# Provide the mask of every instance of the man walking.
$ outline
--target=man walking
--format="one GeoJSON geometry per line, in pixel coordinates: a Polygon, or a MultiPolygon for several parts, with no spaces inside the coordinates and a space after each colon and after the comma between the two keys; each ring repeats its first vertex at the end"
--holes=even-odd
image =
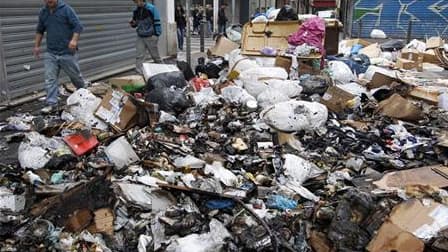
{"type": "Polygon", "coordinates": [[[226,33],[226,24],[228,20],[226,16],[225,10],[227,6],[226,4],[222,4],[220,9],[218,13],[218,29],[219,33],[224,34],[226,33]]]}
{"type": "Polygon", "coordinates": [[[161,63],[162,61],[158,49],[158,39],[162,32],[160,16],[159,12],[156,7],[152,4],[145,1],[147,0],[133,0],[137,7],[133,12],[133,16],[130,22],[131,27],[136,28],[137,36],[136,48],[137,52],[136,63],[136,69],[141,75],[143,72],[143,63],[145,59],[146,55],[146,50],[148,50],[152,58],[155,63],[161,63]]]}
{"type": "Polygon", "coordinates": [[[40,47],[44,33],[46,32],[47,53],[43,56],[45,68],[45,88],[47,93],[46,100],[47,106],[42,109],[42,113],[50,113],[58,106],[59,86],[58,79],[61,68],[67,74],[74,85],[78,88],[83,88],[86,82],[82,76],[78,62],[78,57],[77,53],[78,47],[78,41],[83,28],[77,15],[72,8],[61,0],[44,0],[45,6],[40,10],[37,28],[35,38],[35,45],[33,49],[33,53],[36,58],[40,58],[40,47]]]}

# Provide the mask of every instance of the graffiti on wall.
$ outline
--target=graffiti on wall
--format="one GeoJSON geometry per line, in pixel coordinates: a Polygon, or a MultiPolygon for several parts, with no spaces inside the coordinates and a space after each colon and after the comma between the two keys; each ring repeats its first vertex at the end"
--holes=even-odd
{"type": "MultiPolygon", "coordinates": [[[[448,36],[448,0],[359,0],[355,2],[354,13],[354,23],[361,23],[365,27],[379,28],[390,34],[394,33],[400,37],[407,32],[410,20],[412,20],[413,35],[422,37],[432,35],[448,36]]],[[[354,30],[356,25],[352,26],[354,30]]]]}

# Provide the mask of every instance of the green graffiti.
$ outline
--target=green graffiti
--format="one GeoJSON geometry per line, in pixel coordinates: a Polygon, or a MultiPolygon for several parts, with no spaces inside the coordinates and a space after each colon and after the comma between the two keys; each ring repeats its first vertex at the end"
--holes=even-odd
{"type": "Polygon", "coordinates": [[[375,15],[380,15],[382,8],[378,8],[378,7],[376,8],[356,8],[355,10],[354,17],[355,21],[359,21],[361,19],[365,16],[370,14],[375,15]]]}

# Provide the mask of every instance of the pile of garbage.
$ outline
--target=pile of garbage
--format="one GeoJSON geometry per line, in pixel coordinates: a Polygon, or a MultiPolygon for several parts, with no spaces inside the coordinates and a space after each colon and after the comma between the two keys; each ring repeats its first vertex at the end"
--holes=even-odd
{"type": "MultiPolygon", "coordinates": [[[[416,71],[401,72],[388,65],[387,69],[372,65],[372,56],[354,67],[339,59],[328,59],[323,70],[306,73],[303,65],[287,68],[243,55],[238,48],[221,57],[213,56],[199,65],[195,73],[183,62],[174,65],[144,64],[144,77],[128,76],[110,79],[109,83],[75,91],[68,97],[62,110],[46,116],[26,114],[10,116],[0,127],[5,135],[2,146],[18,143],[17,163],[0,164],[0,251],[323,251],[446,251],[448,247],[448,193],[445,189],[448,185],[448,132],[447,83],[440,77],[434,78],[434,74],[423,77],[416,71]],[[428,92],[430,86],[439,87],[428,92]]],[[[352,53],[357,44],[345,40],[345,47],[352,43],[350,60],[361,55],[352,53]]]]}

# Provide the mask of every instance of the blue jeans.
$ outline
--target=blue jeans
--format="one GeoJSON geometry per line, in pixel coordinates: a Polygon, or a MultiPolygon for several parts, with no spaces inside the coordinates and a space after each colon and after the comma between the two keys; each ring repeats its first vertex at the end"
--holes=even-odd
{"type": "Polygon", "coordinates": [[[80,69],[78,62],[78,58],[77,54],[73,55],[68,54],[64,55],[56,55],[48,52],[44,54],[45,76],[45,88],[47,93],[46,102],[49,105],[55,105],[58,103],[59,89],[59,82],[58,80],[61,69],[66,73],[77,89],[85,87],[85,81],[81,74],[80,69]]]}
{"type": "Polygon", "coordinates": [[[177,34],[178,48],[181,49],[183,48],[184,38],[185,32],[185,28],[177,28],[177,34]]]}
{"type": "Polygon", "coordinates": [[[226,32],[226,24],[219,24],[218,27],[218,32],[222,34],[225,34],[226,32]]]}

